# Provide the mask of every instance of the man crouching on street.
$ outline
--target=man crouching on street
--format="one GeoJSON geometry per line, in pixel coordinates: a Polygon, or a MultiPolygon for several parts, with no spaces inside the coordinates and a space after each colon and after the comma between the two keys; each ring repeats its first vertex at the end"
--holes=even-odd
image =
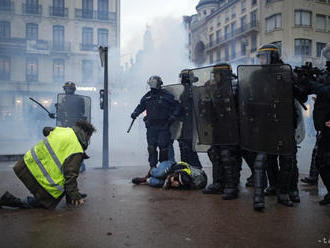
{"type": "Polygon", "coordinates": [[[0,199],[0,207],[3,206],[21,208],[39,208],[54,209],[65,194],[67,204],[73,206],[79,206],[84,204],[84,199],[87,195],[78,193],[77,180],[82,161],[88,157],[85,153],[92,135],[96,131],[93,125],[86,121],[79,121],[72,128],[54,127],[44,127],[43,132],[45,138],[41,141],[25,154],[23,158],[18,161],[13,168],[17,176],[24,184],[33,195],[22,200],[14,196],[7,191],[0,199]]]}

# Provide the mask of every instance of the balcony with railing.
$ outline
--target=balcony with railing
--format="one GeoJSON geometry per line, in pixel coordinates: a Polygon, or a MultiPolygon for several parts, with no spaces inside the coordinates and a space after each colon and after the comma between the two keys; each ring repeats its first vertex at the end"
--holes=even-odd
{"type": "Polygon", "coordinates": [[[13,1],[0,1],[0,12],[14,12],[15,10],[15,6],[13,1]]]}
{"type": "Polygon", "coordinates": [[[53,52],[67,52],[71,51],[71,42],[56,42],[52,41],[51,43],[50,41],[50,50],[53,52]]]}
{"type": "Polygon", "coordinates": [[[7,53],[9,51],[18,52],[24,52],[26,49],[26,39],[22,38],[4,37],[0,37],[0,50],[5,49],[7,53]]]}
{"type": "Polygon", "coordinates": [[[225,37],[216,37],[218,38],[214,41],[210,41],[207,45],[207,50],[210,50],[233,39],[240,37],[240,36],[248,34],[249,32],[258,31],[259,27],[258,23],[256,22],[252,22],[252,23],[244,25],[243,27],[240,27],[234,30],[231,31],[233,32],[227,33],[223,36],[225,37]]]}
{"type": "Polygon", "coordinates": [[[116,20],[116,13],[102,10],[94,10],[96,11],[89,9],[75,9],[75,18],[80,19],[87,19],[104,21],[109,22],[113,22],[113,24],[116,20]]]}
{"type": "Polygon", "coordinates": [[[68,8],[60,7],[56,7],[52,6],[50,7],[49,8],[49,14],[50,16],[59,17],[68,17],[68,8]]]}
{"type": "Polygon", "coordinates": [[[42,7],[41,5],[33,4],[24,4],[23,2],[23,14],[32,15],[39,15],[39,17],[42,13],[42,7]]]}
{"type": "Polygon", "coordinates": [[[80,50],[83,51],[98,51],[98,46],[96,44],[84,43],[80,43],[80,50]]]}

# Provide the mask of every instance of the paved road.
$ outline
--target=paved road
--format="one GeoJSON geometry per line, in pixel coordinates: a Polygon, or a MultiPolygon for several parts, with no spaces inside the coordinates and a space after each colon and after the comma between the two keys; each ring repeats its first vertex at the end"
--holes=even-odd
{"type": "MultiPolygon", "coordinates": [[[[133,176],[145,174],[146,167],[120,167],[110,170],[89,169],[86,173],[80,176],[79,184],[82,192],[88,193],[88,200],[85,205],[78,209],[68,209],[63,200],[55,211],[43,210],[24,210],[0,209],[0,247],[109,247],[113,248],[120,247],[158,247],[217,247],[250,247],[330,247],[330,244],[323,244],[324,238],[330,240],[330,207],[322,207],[318,206],[319,194],[324,194],[324,188],[300,187],[302,202],[294,207],[290,208],[279,205],[274,197],[267,198],[267,207],[264,213],[257,213],[252,208],[252,190],[241,186],[240,198],[233,201],[223,201],[219,195],[212,196],[204,195],[199,191],[166,191],[152,188],[146,185],[137,186],[130,184],[130,180],[133,176]]],[[[0,163],[0,194],[4,193],[6,189],[20,197],[26,196],[28,192],[10,169],[12,163],[0,163]]],[[[245,179],[248,174],[244,169],[242,183],[244,186],[245,179]]],[[[210,175],[210,168],[206,168],[207,174],[210,175]]]]}

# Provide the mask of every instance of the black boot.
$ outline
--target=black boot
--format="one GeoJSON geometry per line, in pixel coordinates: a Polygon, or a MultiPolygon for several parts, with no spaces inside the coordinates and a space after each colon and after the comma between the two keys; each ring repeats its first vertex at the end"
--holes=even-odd
{"type": "Polygon", "coordinates": [[[289,192],[292,187],[293,182],[291,181],[293,180],[295,171],[294,166],[295,161],[294,156],[296,155],[281,155],[279,158],[280,169],[279,180],[278,202],[284,205],[289,207],[293,206],[293,203],[290,198],[289,193],[289,192]]]}
{"type": "Polygon", "coordinates": [[[223,194],[224,190],[224,188],[222,184],[220,183],[214,183],[209,185],[204,189],[201,191],[205,194],[223,194]]]}
{"type": "Polygon", "coordinates": [[[298,187],[298,181],[299,173],[297,165],[297,160],[295,155],[293,158],[293,165],[291,179],[289,190],[289,197],[291,201],[295,203],[299,203],[300,201],[300,199],[298,187]]]}
{"type": "Polygon", "coordinates": [[[310,167],[309,176],[306,177],[300,180],[300,181],[309,185],[316,185],[318,184],[318,180],[319,172],[316,166],[317,155],[318,147],[318,142],[316,142],[316,143],[313,150],[312,155],[311,163],[310,167]]]}
{"type": "Polygon", "coordinates": [[[260,211],[264,209],[265,208],[264,193],[264,189],[265,169],[265,164],[267,157],[268,156],[264,153],[258,153],[254,164],[254,174],[255,184],[254,182],[255,188],[254,199],[254,203],[253,205],[255,210],[260,211]]]}
{"type": "Polygon", "coordinates": [[[325,205],[330,204],[330,194],[329,193],[325,195],[324,199],[319,202],[320,205],[325,205]]]}
{"type": "Polygon", "coordinates": [[[11,194],[8,191],[4,193],[0,199],[0,206],[14,207],[18,208],[22,208],[26,209],[31,207],[26,203],[25,203],[20,199],[11,194]]]}
{"type": "Polygon", "coordinates": [[[291,207],[293,206],[293,202],[290,199],[289,195],[287,194],[278,194],[278,203],[280,203],[285,206],[291,207]]]}

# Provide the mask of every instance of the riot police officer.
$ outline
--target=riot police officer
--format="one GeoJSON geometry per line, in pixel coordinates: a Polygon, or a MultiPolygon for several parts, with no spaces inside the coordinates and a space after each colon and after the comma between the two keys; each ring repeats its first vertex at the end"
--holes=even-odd
{"type": "Polygon", "coordinates": [[[193,113],[192,84],[196,79],[193,74],[191,70],[186,69],[181,71],[180,75],[181,83],[184,87],[184,91],[180,98],[181,104],[181,110],[180,117],[182,121],[182,129],[180,138],[178,140],[180,151],[181,160],[186,162],[192,166],[201,169],[202,167],[197,152],[193,150],[192,144],[193,136],[193,113]]]}
{"type": "MultiPolygon", "coordinates": [[[[256,151],[257,153],[254,165],[255,190],[254,199],[254,206],[255,210],[262,210],[265,206],[264,200],[265,172],[268,158],[272,161],[271,154],[279,159],[280,170],[277,182],[278,187],[277,190],[278,202],[286,206],[293,206],[292,200],[297,202],[300,201],[297,186],[298,170],[296,156],[296,145],[294,137],[294,131],[296,123],[293,97],[298,98],[299,102],[303,102],[307,100],[307,95],[300,94],[299,90],[294,88],[292,82],[292,75],[291,68],[283,63],[280,58],[279,48],[272,44],[267,44],[260,47],[257,52],[257,57],[261,65],[254,68],[240,65],[238,74],[240,78],[248,77],[245,86],[240,84],[240,98],[241,126],[241,130],[243,146],[247,146],[250,142],[250,149],[256,151]],[[269,130],[270,126],[276,130],[269,130]],[[254,71],[248,75],[249,70],[254,71]],[[282,123],[280,127],[277,123],[282,123]],[[283,137],[287,137],[285,141],[283,137]]],[[[277,170],[268,170],[269,173],[277,170]]],[[[273,163],[275,167],[278,163],[273,163]]]]}
{"type": "MultiPolygon", "coordinates": [[[[144,117],[145,125],[147,129],[147,138],[150,170],[156,166],[158,162],[168,160],[168,148],[170,144],[170,133],[169,126],[180,114],[180,104],[175,100],[173,95],[162,89],[161,86],[163,84],[162,79],[158,76],[151,76],[146,83],[150,86],[150,90],[142,98],[139,105],[135,109],[131,115],[132,120],[133,119],[137,118],[140,114],[146,110],[146,116],[144,117]],[[158,154],[157,147],[159,150],[159,157],[158,154]]],[[[132,183],[140,183],[148,177],[143,178],[134,178],[132,183]]]]}
{"type": "Polygon", "coordinates": [[[316,82],[311,82],[311,87],[312,93],[316,94],[317,96],[314,107],[313,115],[314,125],[319,134],[318,136],[316,156],[316,166],[320,174],[322,180],[328,191],[323,200],[319,201],[320,205],[325,205],[330,204],[330,44],[329,42],[322,52],[322,55],[326,58],[327,62],[326,63],[327,67],[325,71],[323,76],[316,82]]]}

